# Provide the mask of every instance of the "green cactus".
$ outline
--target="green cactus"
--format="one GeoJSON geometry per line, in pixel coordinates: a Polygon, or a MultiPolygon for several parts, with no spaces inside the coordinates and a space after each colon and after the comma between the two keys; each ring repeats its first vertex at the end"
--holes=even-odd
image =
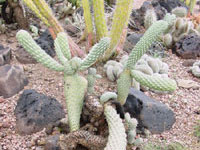
{"type": "Polygon", "coordinates": [[[115,109],[112,106],[106,105],[104,111],[105,116],[108,123],[109,131],[109,135],[107,144],[104,150],[126,150],[127,141],[126,138],[125,128],[120,117],[117,113],[115,109]]]}
{"type": "Polygon", "coordinates": [[[152,76],[146,75],[140,72],[141,71],[132,70],[131,72],[131,76],[138,82],[142,85],[146,86],[152,89],[160,91],[173,91],[177,88],[176,83],[175,81],[170,79],[171,78],[164,78],[156,76],[152,76]]]}
{"type": "Polygon", "coordinates": [[[172,14],[175,14],[177,18],[178,17],[186,17],[188,12],[186,11],[188,10],[184,7],[177,7],[172,10],[172,14]]]}
{"type": "Polygon", "coordinates": [[[16,35],[17,39],[27,52],[31,54],[36,60],[48,68],[56,71],[60,71],[64,72],[65,88],[65,93],[68,115],[69,119],[70,131],[75,131],[79,129],[80,125],[80,117],[82,110],[83,102],[85,93],[87,92],[88,85],[88,81],[84,78],[78,75],[78,71],[86,70],[87,69],[96,62],[98,58],[102,56],[103,52],[108,48],[109,44],[109,38],[103,38],[99,43],[94,46],[86,58],[83,60],[77,57],[73,57],[71,60],[71,56],[68,45],[68,41],[67,37],[65,33],[60,32],[55,40],[55,47],[56,53],[61,64],[59,63],[43,51],[32,38],[30,34],[27,31],[21,30],[16,35]]]}
{"type": "Polygon", "coordinates": [[[166,21],[162,20],[156,22],[152,24],[152,26],[146,31],[144,35],[136,45],[129,56],[125,67],[123,72],[121,73],[120,77],[117,81],[118,101],[123,105],[126,101],[127,95],[128,97],[129,90],[132,84],[132,77],[137,81],[141,82],[142,85],[148,86],[155,89],[163,91],[163,90],[167,90],[172,91],[176,89],[176,82],[172,81],[168,79],[165,80],[160,78],[156,79],[155,77],[145,75],[140,72],[141,76],[139,76],[137,71],[134,71],[136,62],[140,59],[143,54],[148,50],[152,43],[159,39],[160,36],[168,30],[171,23],[170,21],[172,21],[175,19],[172,17],[168,16],[164,19],[166,19],[166,21]],[[154,81],[159,83],[155,85],[154,81]],[[166,85],[167,87],[164,86],[166,85]]]}
{"type": "Polygon", "coordinates": [[[108,100],[113,99],[117,99],[117,94],[113,92],[106,92],[102,95],[101,95],[100,99],[100,103],[103,104],[107,102],[108,100]]]}
{"type": "Polygon", "coordinates": [[[145,14],[144,21],[145,30],[146,29],[148,29],[153,23],[157,21],[157,16],[154,10],[155,9],[148,9],[145,14]]]}
{"type": "Polygon", "coordinates": [[[192,13],[194,9],[194,7],[196,4],[196,0],[190,0],[189,9],[190,7],[190,12],[192,13]]]}

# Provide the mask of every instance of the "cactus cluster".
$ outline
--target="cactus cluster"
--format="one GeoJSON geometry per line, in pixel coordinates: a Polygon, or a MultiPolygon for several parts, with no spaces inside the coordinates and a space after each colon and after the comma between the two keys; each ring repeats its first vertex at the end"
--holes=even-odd
{"type": "Polygon", "coordinates": [[[144,25],[145,29],[148,29],[156,20],[157,22],[157,16],[154,10],[155,9],[148,9],[145,14],[144,21],[144,25]]]}
{"type": "MultiPolygon", "coordinates": [[[[30,34],[24,30],[20,30],[16,36],[19,42],[24,48],[28,52],[39,62],[48,68],[56,71],[60,71],[64,72],[65,88],[65,94],[68,114],[69,120],[70,130],[75,131],[79,129],[80,125],[80,117],[82,110],[84,96],[87,91],[88,85],[88,81],[83,77],[77,74],[79,72],[88,69],[92,65],[101,57],[109,45],[109,38],[105,37],[106,38],[101,39],[99,43],[93,46],[90,52],[87,57],[82,60],[80,58],[76,57],[71,58],[71,55],[66,34],[62,32],[58,34],[54,42],[55,46],[56,53],[60,62],[58,62],[51,57],[42,50],[32,38],[30,34]]],[[[90,81],[89,82],[90,89],[93,84],[94,80],[89,77],[90,81]]],[[[90,70],[90,75],[96,78],[94,70],[90,70]]]]}
{"type": "Polygon", "coordinates": [[[174,24],[171,26],[169,32],[163,36],[163,39],[162,39],[165,45],[169,48],[170,48],[183,37],[186,35],[191,34],[189,33],[194,33],[198,35],[199,35],[198,27],[197,29],[196,29],[192,21],[189,21],[187,18],[183,17],[177,17],[174,24]]]}
{"type": "Polygon", "coordinates": [[[149,87],[156,90],[163,91],[174,91],[176,88],[176,83],[175,81],[168,78],[154,77],[149,75],[145,75],[145,74],[135,70],[136,66],[136,64],[138,61],[150,47],[152,43],[158,40],[162,34],[167,32],[171,23],[174,19],[173,15],[168,15],[166,21],[164,20],[157,21],[151,25],[145,33],[144,35],[136,45],[130,54],[126,63],[123,71],[120,75],[119,79],[117,80],[118,100],[122,105],[125,103],[129,92],[129,88],[131,87],[132,83],[132,78],[133,78],[142,85],[145,86],[149,87]]]}
{"type": "Polygon", "coordinates": [[[195,76],[200,78],[200,61],[196,61],[198,62],[195,62],[191,68],[192,74],[195,76]]]}

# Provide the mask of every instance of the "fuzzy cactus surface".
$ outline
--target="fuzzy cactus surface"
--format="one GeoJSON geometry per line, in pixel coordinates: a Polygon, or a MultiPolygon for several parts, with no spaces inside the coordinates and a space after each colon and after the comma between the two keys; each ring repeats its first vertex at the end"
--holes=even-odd
{"type": "Polygon", "coordinates": [[[109,131],[109,135],[107,144],[104,150],[126,150],[127,141],[126,137],[125,128],[122,122],[122,120],[119,115],[118,115],[116,111],[112,106],[106,105],[104,111],[105,116],[108,123],[109,131]]]}
{"type": "Polygon", "coordinates": [[[153,23],[157,21],[157,16],[154,10],[155,9],[148,9],[145,14],[144,21],[145,30],[146,29],[148,29],[153,23]]]}
{"type": "Polygon", "coordinates": [[[104,0],[93,0],[94,16],[96,30],[97,36],[97,40],[99,40],[103,37],[106,37],[108,33],[107,25],[106,24],[106,20],[104,12],[104,0]]]}

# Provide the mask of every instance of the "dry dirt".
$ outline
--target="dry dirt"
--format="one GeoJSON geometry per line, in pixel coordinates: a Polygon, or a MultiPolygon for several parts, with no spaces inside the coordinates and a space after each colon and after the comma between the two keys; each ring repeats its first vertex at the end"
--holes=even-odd
{"type": "MultiPolygon", "coordinates": [[[[151,141],[156,141],[179,142],[188,147],[188,150],[200,150],[200,145],[197,141],[197,138],[194,137],[192,133],[196,122],[200,119],[200,114],[195,112],[200,112],[200,89],[190,89],[178,88],[173,94],[160,95],[147,91],[149,92],[144,92],[153,98],[166,104],[175,112],[176,122],[171,130],[159,135],[151,135],[149,139],[151,141]]],[[[15,35],[17,31],[13,31],[7,35],[9,36],[4,35],[0,35],[0,43],[11,47],[13,51],[13,55],[12,64],[22,65],[29,80],[29,84],[24,89],[34,89],[39,92],[56,98],[65,108],[65,101],[63,93],[63,74],[49,70],[39,64],[25,65],[20,64],[15,58],[15,52],[17,44],[15,37],[11,37],[10,35],[15,35]]],[[[15,122],[14,111],[19,95],[24,91],[22,91],[14,96],[10,98],[6,99],[0,99],[0,150],[32,150],[39,149],[35,144],[41,137],[45,137],[45,133],[44,130],[35,134],[27,136],[22,136],[18,135],[15,131],[15,122]]],[[[169,73],[171,78],[178,79],[188,79],[193,80],[200,83],[200,79],[194,77],[188,72],[188,68],[182,66],[183,59],[181,59],[175,55],[170,52],[168,52],[169,57],[162,60],[168,64],[169,64],[169,73]]],[[[98,66],[98,73],[102,75],[103,79],[98,80],[95,88],[99,93],[103,93],[105,91],[116,91],[116,83],[110,82],[106,79],[105,75],[102,70],[102,66],[98,66]]],[[[135,7],[140,7],[140,6],[144,0],[135,0],[135,7]]]]}

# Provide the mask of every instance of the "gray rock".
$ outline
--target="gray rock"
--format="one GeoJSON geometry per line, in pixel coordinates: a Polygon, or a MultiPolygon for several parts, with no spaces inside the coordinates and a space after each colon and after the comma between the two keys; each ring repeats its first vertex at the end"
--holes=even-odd
{"type": "Polygon", "coordinates": [[[21,47],[17,49],[16,52],[16,59],[22,64],[36,64],[37,62],[32,56],[21,47]]]}
{"type": "Polygon", "coordinates": [[[28,81],[25,75],[22,67],[20,66],[12,65],[14,66],[9,65],[5,65],[0,67],[0,96],[3,96],[4,98],[8,98],[16,94],[24,88],[28,83],[28,81]]]}
{"type": "Polygon", "coordinates": [[[16,123],[16,129],[19,133],[23,135],[30,134],[40,131],[44,128],[49,126],[53,126],[56,122],[65,117],[65,113],[60,103],[55,99],[44,95],[39,93],[34,90],[25,90],[18,100],[17,105],[15,109],[16,123]]]}
{"type": "Polygon", "coordinates": [[[142,92],[131,88],[130,91],[129,95],[126,102],[124,106],[124,110],[125,112],[129,112],[131,115],[131,117],[135,117],[138,121],[139,122],[138,127],[141,131],[142,130],[145,128],[146,128],[153,134],[158,134],[170,129],[175,122],[175,117],[173,111],[170,109],[165,105],[147,96],[142,92]]]}
{"type": "Polygon", "coordinates": [[[60,135],[59,134],[57,135],[50,136],[46,138],[46,143],[44,147],[44,150],[61,150],[61,149],[58,142],[59,142],[60,135]]]}
{"type": "Polygon", "coordinates": [[[6,64],[9,64],[11,59],[11,49],[9,48],[4,48],[1,44],[0,46],[0,66],[2,66],[6,64]]]}

